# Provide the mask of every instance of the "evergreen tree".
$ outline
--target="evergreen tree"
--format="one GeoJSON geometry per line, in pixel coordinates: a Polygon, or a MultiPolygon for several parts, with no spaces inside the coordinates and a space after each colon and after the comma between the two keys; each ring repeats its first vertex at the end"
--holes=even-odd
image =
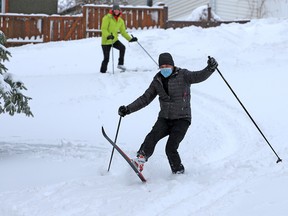
{"type": "Polygon", "coordinates": [[[13,74],[7,72],[8,70],[4,65],[4,61],[9,61],[9,57],[12,57],[10,52],[6,48],[4,45],[6,42],[6,38],[3,32],[0,30],[0,114],[9,113],[12,117],[16,113],[23,113],[27,116],[33,116],[33,115],[27,102],[33,98],[25,96],[22,92],[23,90],[27,90],[23,82],[15,78],[13,74]]]}

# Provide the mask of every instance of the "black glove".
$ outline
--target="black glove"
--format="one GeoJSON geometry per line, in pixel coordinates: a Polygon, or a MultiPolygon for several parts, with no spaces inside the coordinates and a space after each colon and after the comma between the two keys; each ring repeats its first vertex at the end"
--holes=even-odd
{"type": "Polygon", "coordinates": [[[118,114],[122,117],[123,117],[130,113],[129,109],[125,106],[123,105],[121,106],[120,106],[118,110],[118,114]]]}
{"type": "Polygon", "coordinates": [[[209,56],[208,59],[207,63],[211,70],[214,70],[218,67],[218,63],[217,62],[214,58],[209,56]]]}
{"type": "Polygon", "coordinates": [[[107,36],[107,40],[113,40],[114,38],[113,34],[111,32],[111,35],[107,36]]]}
{"type": "Polygon", "coordinates": [[[129,42],[134,42],[138,41],[137,37],[133,37],[133,35],[131,39],[129,42]]]}

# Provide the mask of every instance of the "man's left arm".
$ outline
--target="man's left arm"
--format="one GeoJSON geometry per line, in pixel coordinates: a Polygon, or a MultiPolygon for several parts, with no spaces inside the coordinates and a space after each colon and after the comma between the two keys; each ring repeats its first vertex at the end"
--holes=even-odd
{"type": "Polygon", "coordinates": [[[218,64],[216,60],[212,57],[208,59],[206,68],[203,69],[203,70],[191,72],[186,73],[186,77],[189,83],[198,83],[203,81],[210,77],[214,71],[215,71],[218,66],[218,64]]]}

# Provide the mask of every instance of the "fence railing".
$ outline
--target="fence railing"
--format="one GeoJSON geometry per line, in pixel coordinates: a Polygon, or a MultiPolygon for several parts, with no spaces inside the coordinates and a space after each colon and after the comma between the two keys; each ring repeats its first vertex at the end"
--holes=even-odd
{"type": "MultiPolygon", "coordinates": [[[[132,28],[141,29],[153,27],[165,28],[166,22],[168,18],[168,8],[160,6],[154,7],[141,7],[121,6],[122,13],[122,17],[124,20],[127,28],[132,29],[132,28]]],[[[83,15],[84,21],[83,25],[86,26],[85,33],[85,37],[89,37],[100,36],[101,30],[101,21],[103,16],[108,13],[111,7],[103,6],[90,6],[83,6],[83,15]]]]}
{"type": "MultiPolygon", "coordinates": [[[[104,15],[108,13],[112,6],[104,5],[84,5],[82,8],[82,14],[70,16],[66,15],[54,15],[50,16],[46,15],[31,15],[9,14],[0,14],[0,30],[4,32],[8,40],[7,46],[13,46],[31,43],[38,43],[54,41],[82,39],[84,38],[100,36],[101,34],[101,22],[104,15]]],[[[127,28],[132,29],[132,28],[141,29],[152,27],[165,28],[176,28],[194,25],[204,27],[210,27],[217,26],[223,23],[232,23],[230,22],[213,22],[209,19],[209,15],[207,21],[198,22],[182,21],[168,21],[168,8],[165,6],[157,6],[151,7],[145,6],[141,7],[121,6],[122,16],[125,21],[127,28]]],[[[245,23],[250,21],[236,21],[240,23],[245,23]]]]}
{"type": "MultiPolygon", "coordinates": [[[[68,40],[80,39],[90,37],[101,36],[101,23],[103,16],[107,14],[111,8],[111,6],[95,5],[87,5],[82,7],[82,15],[66,16],[51,15],[51,16],[41,15],[0,14],[0,28],[5,34],[8,39],[7,46],[12,46],[30,43],[37,43],[53,41],[68,40]]],[[[153,27],[165,28],[165,24],[168,16],[168,8],[163,6],[151,7],[137,7],[121,6],[122,16],[125,21],[127,28],[132,28],[141,29],[153,27]]]]}
{"type": "Polygon", "coordinates": [[[11,15],[8,15],[4,14],[0,16],[0,28],[5,34],[7,38],[13,42],[18,42],[26,40],[30,40],[32,42],[42,42],[44,41],[43,34],[43,30],[42,26],[44,17],[42,16],[17,15],[9,14],[11,15]]]}
{"type": "Polygon", "coordinates": [[[166,28],[181,28],[189,26],[195,26],[204,28],[215,27],[219,26],[222,24],[228,24],[233,22],[234,23],[244,24],[250,22],[250,20],[240,20],[236,21],[216,21],[218,22],[212,21],[167,21],[166,24],[166,28]]]}

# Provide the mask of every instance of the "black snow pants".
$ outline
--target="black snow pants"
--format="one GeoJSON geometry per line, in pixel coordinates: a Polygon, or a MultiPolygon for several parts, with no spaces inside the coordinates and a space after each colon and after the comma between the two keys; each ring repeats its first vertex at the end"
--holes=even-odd
{"type": "Polygon", "coordinates": [[[172,170],[173,171],[177,170],[182,165],[180,157],[178,151],[177,151],[180,143],[183,139],[190,125],[190,121],[186,119],[181,119],[171,120],[162,118],[158,118],[152,129],[146,137],[138,152],[138,153],[146,155],[145,156],[147,160],[153,153],[156,145],[159,140],[169,135],[166,145],[165,151],[168,158],[169,163],[172,170]]]}
{"type": "MultiPolygon", "coordinates": [[[[110,51],[112,47],[112,45],[102,45],[103,56],[104,58],[101,65],[100,72],[105,73],[107,70],[107,66],[109,62],[110,51]]],[[[124,59],[126,47],[118,40],[113,44],[113,48],[114,48],[120,51],[119,52],[118,65],[124,65],[124,59]]]]}

